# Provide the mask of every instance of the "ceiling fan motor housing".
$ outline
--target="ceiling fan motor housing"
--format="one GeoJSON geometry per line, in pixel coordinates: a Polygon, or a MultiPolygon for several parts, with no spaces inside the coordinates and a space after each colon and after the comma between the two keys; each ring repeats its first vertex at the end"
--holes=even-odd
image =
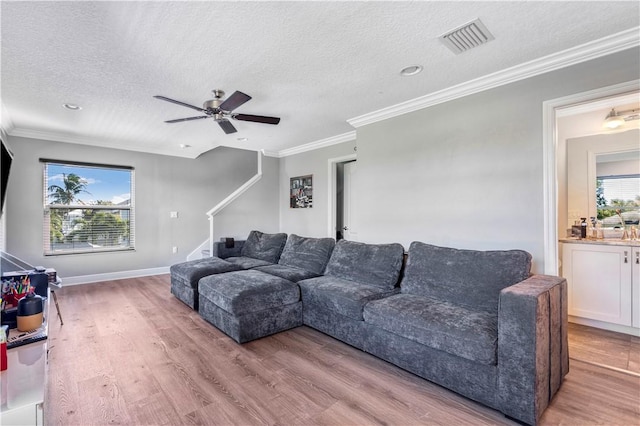
{"type": "Polygon", "coordinates": [[[203,103],[203,109],[208,110],[217,110],[222,102],[222,99],[218,98],[208,100],[203,103]]]}

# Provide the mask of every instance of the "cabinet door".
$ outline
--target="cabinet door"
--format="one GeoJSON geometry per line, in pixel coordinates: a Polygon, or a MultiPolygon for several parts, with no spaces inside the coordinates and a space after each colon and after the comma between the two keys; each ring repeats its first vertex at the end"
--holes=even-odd
{"type": "Polygon", "coordinates": [[[568,282],[569,298],[569,315],[591,319],[628,326],[632,326],[632,288],[631,269],[633,260],[631,247],[627,247],[587,244],[563,244],[563,259],[564,275],[568,282]]]}
{"type": "Polygon", "coordinates": [[[632,323],[633,327],[640,328],[640,247],[632,249],[632,259],[631,257],[632,267],[632,323]]]}

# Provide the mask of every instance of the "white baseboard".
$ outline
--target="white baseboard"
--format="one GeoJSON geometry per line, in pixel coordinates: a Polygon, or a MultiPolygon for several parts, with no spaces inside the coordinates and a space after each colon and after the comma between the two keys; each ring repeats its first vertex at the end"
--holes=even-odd
{"type": "Polygon", "coordinates": [[[162,267],[136,270],[107,273],[69,277],[61,277],[63,286],[68,286],[91,283],[114,280],[148,276],[152,275],[169,274],[169,266],[166,267],[162,267]]]}
{"type": "Polygon", "coordinates": [[[601,321],[595,320],[572,316],[568,316],[568,321],[574,323],[578,324],[620,333],[632,335],[640,338],[640,329],[633,327],[609,323],[601,321]]]}

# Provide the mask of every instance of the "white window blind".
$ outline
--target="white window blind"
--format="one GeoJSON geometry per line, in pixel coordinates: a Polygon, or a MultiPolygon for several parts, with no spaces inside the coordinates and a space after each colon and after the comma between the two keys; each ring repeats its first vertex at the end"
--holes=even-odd
{"type": "Polygon", "coordinates": [[[615,176],[602,176],[597,178],[596,194],[596,198],[598,213],[598,219],[602,220],[605,227],[621,227],[623,220],[625,225],[638,225],[640,222],[640,175],[617,175],[615,176]]]}
{"type": "Polygon", "coordinates": [[[131,250],[135,248],[135,219],[134,210],[135,188],[134,169],[130,167],[67,162],[41,159],[43,166],[43,190],[44,209],[43,232],[43,250],[45,255],[53,255],[96,252],[131,250]]]}

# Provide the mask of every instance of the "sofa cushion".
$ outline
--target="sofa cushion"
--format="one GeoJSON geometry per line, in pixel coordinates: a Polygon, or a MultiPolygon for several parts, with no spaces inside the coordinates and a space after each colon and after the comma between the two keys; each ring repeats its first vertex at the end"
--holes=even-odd
{"type": "Polygon", "coordinates": [[[287,240],[278,263],[281,265],[298,268],[319,275],[323,273],[331,255],[335,245],[335,240],[332,238],[321,238],[301,237],[292,233],[287,240]]]}
{"type": "Polygon", "coordinates": [[[255,270],[270,274],[275,276],[280,277],[293,282],[297,282],[303,280],[320,276],[320,274],[302,269],[294,267],[287,266],[279,264],[271,265],[262,266],[255,268],[255,270]]]}
{"type": "Polygon", "coordinates": [[[207,257],[200,259],[194,260],[171,265],[170,270],[172,283],[178,281],[184,285],[197,289],[197,283],[204,276],[239,270],[242,269],[240,266],[226,261],[216,257],[207,257]]]}
{"type": "Polygon", "coordinates": [[[270,234],[263,233],[259,231],[253,230],[250,233],[241,250],[241,257],[248,257],[262,260],[273,264],[278,263],[281,254],[287,239],[287,235],[284,233],[270,234]]]}
{"type": "Polygon", "coordinates": [[[467,307],[477,310],[483,310],[497,315],[499,294],[501,290],[529,278],[531,263],[531,254],[521,250],[491,251],[462,250],[435,246],[414,241],[410,246],[408,259],[401,285],[402,293],[421,295],[467,307]]]}
{"type": "Polygon", "coordinates": [[[363,308],[369,301],[378,299],[396,293],[398,289],[384,289],[379,286],[363,284],[339,278],[326,276],[299,281],[299,283],[304,310],[310,306],[337,313],[354,320],[363,320],[363,308]]]}
{"type": "Polygon", "coordinates": [[[200,280],[198,289],[200,296],[207,299],[227,312],[234,315],[241,315],[299,302],[300,298],[300,292],[298,286],[293,282],[255,270],[239,271],[205,277],[200,280]]]}
{"type": "Polygon", "coordinates": [[[376,286],[388,289],[392,289],[396,286],[402,264],[404,250],[402,246],[396,243],[388,244],[368,244],[344,240],[340,240],[336,244],[325,271],[325,275],[335,277],[368,285],[376,286]]]}
{"type": "Polygon", "coordinates": [[[263,266],[272,265],[272,263],[264,260],[241,256],[242,257],[229,257],[224,259],[224,260],[237,266],[241,269],[251,269],[263,266]]]}
{"type": "Polygon", "coordinates": [[[364,307],[364,322],[374,325],[387,331],[436,349],[477,362],[494,366],[497,362],[497,316],[487,312],[469,309],[459,305],[427,297],[405,294],[399,294],[370,302],[364,307]]]}

